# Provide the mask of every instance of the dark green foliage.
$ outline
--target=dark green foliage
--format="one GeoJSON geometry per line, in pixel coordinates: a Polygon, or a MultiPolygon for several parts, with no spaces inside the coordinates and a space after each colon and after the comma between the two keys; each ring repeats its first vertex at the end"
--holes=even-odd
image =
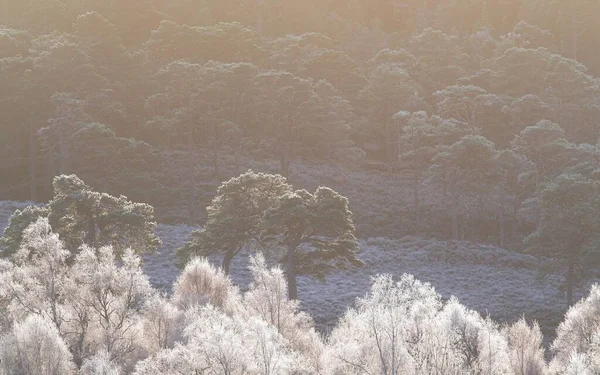
{"type": "Polygon", "coordinates": [[[313,195],[305,190],[298,190],[284,195],[273,208],[265,213],[265,232],[285,248],[285,254],[281,260],[287,274],[291,300],[297,298],[296,275],[306,275],[316,277],[324,280],[327,273],[336,268],[345,268],[349,266],[359,266],[363,263],[355,256],[358,246],[354,235],[355,229],[352,219],[352,214],[348,208],[348,199],[327,187],[319,187],[313,195]]]}
{"type": "Polygon", "coordinates": [[[104,193],[95,192],[75,175],[62,175],[54,178],[54,198],[44,207],[38,207],[32,206],[17,212],[13,216],[2,240],[3,249],[2,256],[11,256],[20,246],[21,237],[18,233],[41,216],[47,216],[52,227],[73,254],[77,252],[80,246],[84,244],[95,247],[111,245],[119,255],[127,248],[131,248],[135,251],[141,253],[155,251],[160,244],[160,239],[153,233],[157,223],[154,218],[154,210],[151,205],[131,202],[124,196],[115,197],[104,193]]]}
{"type": "Polygon", "coordinates": [[[178,252],[181,264],[185,264],[192,256],[205,256],[217,253],[223,256],[223,268],[227,273],[232,258],[245,248],[262,250],[270,257],[284,265],[290,285],[290,296],[295,299],[297,294],[295,279],[296,275],[308,275],[324,280],[327,274],[334,269],[362,265],[361,261],[356,258],[357,244],[352,216],[348,208],[348,200],[333,190],[323,187],[318,188],[313,195],[304,190],[292,191],[291,187],[281,175],[248,172],[224,182],[219,188],[215,197],[207,210],[208,216],[206,224],[203,229],[192,233],[192,237],[178,252]],[[283,247],[284,256],[278,255],[277,247],[283,247]]]}
{"type": "Polygon", "coordinates": [[[283,195],[291,191],[291,187],[282,176],[249,171],[225,182],[219,188],[216,195],[213,199],[211,205],[207,207],[207,221],[202,230],[193,232],[191,238],[178,252],[181,264],[185,264],[192,256],[207,256],[211,254],[218,253],[223,255],[223,269],[227,273],[231,259],[245,247],[260,244],[263,227],[263,216],[265,212],[273,207],[283,195]]]}
{"type": "Polygon", "coordinates": [[[568,268],[566,277],[567,287],[567,301],[570,307],[573,303],[573,288],[575,267],[589,267],[591,260],[598,258],[600,239],[600,182],[597,178],[597,170],[587,175],[571,173],[562,174],[550,182],[544,185],[536,197],[539,203],[540,215],[539,228],[524,240],[530,251],[536,254],[562,259],[568,268]]]}

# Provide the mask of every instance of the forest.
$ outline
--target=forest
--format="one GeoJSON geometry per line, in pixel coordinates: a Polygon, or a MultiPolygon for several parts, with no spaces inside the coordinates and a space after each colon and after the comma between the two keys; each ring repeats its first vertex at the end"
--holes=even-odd
{"type": "Polygon", "coordinates": [[[0,232],[0,370],[7,374],[498,374],[600,374],[600,287],[600,251],[600,0],[127,0],[0,0],[0,232]],[[514,283],[522,275],[555,293],[528,291],[535,297],[505,314],[491,308],[515,298],[514,283]],[[486,295],[465,272],[502,281],[486,295]],[[445,279],[460,279],[473,285],[467,292],[446,287],[445,279]],[[356,293],[348,304],[333,298],[348,289],[356,293]],[[314,300],[334,279],[338,290],[314,300]]]}

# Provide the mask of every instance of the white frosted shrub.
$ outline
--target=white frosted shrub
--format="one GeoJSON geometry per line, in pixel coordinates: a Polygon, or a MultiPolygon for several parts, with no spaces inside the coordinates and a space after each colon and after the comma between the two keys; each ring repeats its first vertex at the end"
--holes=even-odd
{"type": "Polygon", "coordinates": [[[411,276],[405,274],[398,282],[394,282],[390,275],[382,275],[374,278],[374,282],[370,291],[365,298],[357,300],[357,309],[349,310],[338,327],[334,329],[329,340],[328,350],[329,374],[352,374],[375,373],[387,375],[416,374],[418,367],[423,367],[411,353],[411,344],[414,354],[418,354],[418,346],[428,334],[426,330],[435,314],[441,306],[440,298],[429,285],[420,283],[411,276]]]}
{"type": "Polygon", "coordinates": [[[111,360],[110,355],[108,352],[102,350],[98,353],[92,357],[86,360],[80,370],[80,375],[122,375],[122,372],[119,366],[111,360]]]}
{"type": "Polygon", "coordinates": [[[462,305],[453,297],[445,306],[441,314],[441,320],[445,325],[445,330],[454,336],[454,344],[455,350],[459,352],[464,368],[472,368],[477,362],[480,350],[480,343],[479,338],[480,334],[484,329],[484,322],[480,315],[476,312],[468,309],[462,305]]]}
{"type": "Polygon", "coordinates": [[[210,304],[214,306],[230,313],[237,309],[238,293],[227,276],[219,269],[215,267],[205,258],[193,258],[186,266],[182,273],[178,278],[174,285],[174,292],[173,299],[178,308],[185,311],[198,305],[203,305],[210,304]]]}
{"type": "Polygon", "coordinates": [[[596,373],[600,373],[600,331],[594,335],[594,336],[591,344],[589,352],[588,350],[588,355],[590,359],[590,362],[596,373]]]}
{"type": "MultiPolygon", "coordinates": [[[[133,373],[136,375],[175,375],[202,374],[204,369],[195,359],[195,355],[190,351],[188,347],[177,344],[175,348],[162,350],[150,357],[137,363],[133,373]]],[[[204,372],[204,374],[211,374],[214,372],[204,372]]]]}
{"type": "Polygon", "coordinates": [[[64,320],[65,284],[68,277],[68,270],[67,259],[70,253],[65,249],[57,234],[53,233],[47,218],[40,218],[25,229],[21,246],[13,257],[14,267],[6,267],[0,276],[0,298],[8,300],[6,317],[10,320],[17,321],[24,319],[28,314],[35,313],[49,318],[60,329],[64,320]]]}
{"type": "Polygon", "coordinates": [[[233,318],[216,309],[215,307],[209,305],[194,312],[196,316],[184,330],[184,334],[186,338],[188,350],[194,354],[194,359],[200,367],[210,369],[211,373],[234,374],[243,374],[247,372],[252,360],[252,353],[244,344],[242,327],[237,324],[233,318]]]}
{"type": "Polygon", "coordinates": [[[230,316],[211,305],[193,307],[184,314],[186,323],[183,342],[175,344],[175,348],[161,350],[149,358],[137,364],[135,374],[141,375],[162,374],[192,374],[196,373],[211,374],[283,375],[290,374],[317,374],[305,367],[301,357],[290,348],[290,344],[274,327],[258,317],[230,316]]]}
{"type": "Polygon", "coordinates": [[[525,320],[522,318],[517,322],[507,327],[502,331],[507,340],[508,344],[510,364],[512,370],[515,375],[542,375],[547,373],[545,358],[545,351],[542,345],[543,338],[539,326],[536,321],[533,325],[529,326],[525,320]]]}
{"type": "Polygon", "coordinates": [[[508,344],[505,338],[499,331],[497,324],[488,318],[484,322],[484,326],[479,335],[479,349],[477,365],[475,367],[475,373],[483,375],[491,375],[512,374],[508,350],[508,344]]]}
{"type": "Polygon", "coordinates": [[[570,308],[565,315],[565,320],[561,323],[557,329],[557,335],[552,345],[553,357],[550,366],[552,373],[561,373],[567,366],[567,364],[573,362],[573,353],[577,353],[584,358],[592,357],[599,353],[595,351],[594,338],[600,335],[600,285],[593,285],[587,298],[582,300],[570,308]]]}
{"type": "Polygon", "coordinates": [[[140,267],[140,259],[128,248],[122,256],[122,265],[117,265],[114,252],[111,247],[104,247],[97,250],[83,246],[71,270],[73,281],[72,287],[77,298],[77,303],[73,303],[73,325],[74,339],[83,341],[83,347],[91,348],[90,353],[82,357],[105,350],[117,364],[126,368],[137,360],[136,356],[142,345],[141,311],[154,292],[140,267]]]}
{"type": "Polygon", "coordinates": [[[461,373],[465,372],[479,374],[512,374],[508,350],[508,344],[505,337],[499,330],[497,325],[489,319],[484,319],[476,312],[468,309],[459,303],[455,298],[451,298],[446,304],[436,320],[446,325],[441,331],[440,335],[447,335],[451,343],[453,357],[455,362],[454,373],[461,373]],[[460,362],[459,366],[456,361],[460,362]]]}
{"type": "Polygon", "coordinates": [[[16,323],[11,332],[0,340],[0,364],[5,374],[26,375],[64,375],[75,374],[76,369],[67,346],[60,336],[56,327],[50,320],[37,315],[30,315],[21,323],[16,323]]]}
{"type": "Polygon", "coordinates": [[[8,282],[7,278],[10,274],[13,267],[12,263],[6,260],[0,259],[0,336],[6,332],[10,327],[11,318],[8,313],[8,307],[12,300],[10,296],[6,294],[5,286],[8,282]]]}
{"type": "Polygon", "coordinates": [[[560,365],[560,362],[552,360],[550,373],[564,375],[592,375],[600,374],[600,330],[592,338],[585,353],[580,353],[576,351],[573,351],[564,365],[560,365]]]}
{"type": "Polygon", "coordinates": [[[13,256],[13,260],[16,265],[22,265],[28,263],[39,263],[44,261],[48,262],[48,267],[60,264],[70,255],[69,251],[65,249],[57,234],[52,231],[48,218],[44,217],[40,217],[35,222],[30,224],[24,231],[20,247],[13,256]]]}
{"type": "Polygon", "coordinates": [[[219,374],[259,374],[263,375],[290,374],[300,371],[299,358],[290,348],[290,343],[279,334],[274,327],[263,320],[255,317],[248,319],[231,317],[226,315],[210,306],[201,309],[198,313],[195,320],[185,329],[185,334],[188,341],[187,346],[188,350],[194,354],[195,360],[212,373],[219,374]]]}
{"type": "Polygon", "coordinates": [[[420,282],[409,275],[403,275],[397,283],[388,275],[376,276],[371,290],[365,298],[358,300],[356,309],[350,309],[330,336],[326,351],[329,364],[327,374],[382,374],[387,375],[410,374],[444,374],[448,375],[473,374],[513,374],[509,363],[508,344],[496,325],[489,320],[484,320],[476,313],[465,308],[454,299],[443,305],[440,297],[429,284],[420,282]]]}
{"type": "Polygon", "coordinates": [[[143,311],[142,322],[144,330],[144,341],[147,346],[148,350],[152,353],[162,349],[172,348],[176,341],[180,340],[182,332],[183,314],[176,306],[158,294],[148,300],[143,311]]]}
{"type": "Polygon", "coordinates": [[[318,370],[322,366],[321,361],[323,350],[323,343],[319,335],[314,328],[314,324],[311,317],[299,309],[298,301],[288,299],[287,284],[282,270],[278,267],[268,268],[262,254],[258,254],[250,258],[250,267],[253,277],[253,281],[242,299],[246,314],[257,316],[269,324],[290,343],[291,349],[303,355],[313,369],[318,370]]]}
{"type": "Polygon", "coordinates": [[[256,318],[252,318],[247,322],[247,326],[244,332],[244,340],[251,349],[253,354],[252,356],[254,360],[252,372],[257,374],[268,375],[286,374],[299,373],[301,369],[308,369],[301,365],[301,359],[289,348],[289,344],[277,331],[273,326],[261,319],[256,318]]]}
{"type": "Polygon", "coordinates": [[[154,293],[141,269],[139,258],[130,250],[126,251],[118,265],[112,249],[107,247],[96,250],[86,246],[82,247],[72,266],[68,263],[69,253],[51,228],[46,218],[40,218],[24,231],[22,244],[13,258],[13,265],[2,267],[0,275],[0,303],[6,306],[3,315],[7,322],[20,321],[30,314],[40,315],[53,322],[73,355],[74,362],[78,365],[101,349],[106,351],[122,364],[136,360],[134,353],[139,347],[139,314],[147,299],[154,293]]]}
{"type": "MultiPolygon", "coordinates": [[[[411,332],[417,332],[411,334],[408,339],[408,343],[409,351],[415,362],[416,373],[429,373],[462,374],[468,367],[465,363],[461,338],[458,332],[454,329],[452,317],[456,317],[453,307],[461,307],[455,300],[451,300],[441,311],[436,311],[429,315],[423,316],[416,315],[411,332]]],[[[458,310],[462,313],[464,310],[458,310]]],[[[411,321],[408,321],[410,327],[411,321]]]]}
{"type": "Polygon", "coordinates": [[[375,314],[361,314],[354,310],[349,310],[339,324],[331,333],[326,351],[327,367],[326,373],[331,375],[354,374],[381,374],[385,375],[398,374],[404,374],[408,375],[415,374],[415,364],[407,349],[404,341],[399,332],[399,321],[395,324],[386,327],[381,321],[382,317],[375,314]]]}
{"type": "Polygon", "coordinates": [[[558,372],[562,375],[595,375],[598,373],[593,371],[586,355],[577,352],[573,352],[570,356],[563,371],[558,372]]]}

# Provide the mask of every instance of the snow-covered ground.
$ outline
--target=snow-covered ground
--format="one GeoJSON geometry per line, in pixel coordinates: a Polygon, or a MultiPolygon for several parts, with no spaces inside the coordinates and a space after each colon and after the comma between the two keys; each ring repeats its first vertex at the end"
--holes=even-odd
{"type": "MultiPolygon", "coordinates": [[[[538,271],[540,261],[531,256],[508,251],[491,246],[466,242],[456,243],[410,237],[397,240],[378,238],[361,241],[359,257],[366,263],[364,267],[336,272],[329,276],[326,283],[308,277],[300,277],[298,281],[299,296],[303,308],[312,315],[320,328],[327,330],[359,296],[364,296],[369,289],[371,276],[382,273],[388,273],[398,277],[404,273],[409,273],[421,280],[431,283],[444,298],[455,296],[465,305],[500,322],[513,321],[523,315],[527,318],[538,320],[547,335],[551,335],[566,309],[564,292],[560,288],[564,278],[556,272],[542,277],[538,271]]],[[[167,293],[180,272],[176,265],[175,250],[185,242],[194,228],[186,225],[171,225],[159,224],[157,232],[164,244],[157,254],[144,256],[144,269],[153,285],[167,293]]],[[[247,255],[236,258],[232,265],[232,278],[242,290],[246,288],[251,277],[247,269],[247,255]]],[[[13,211],[27,204],[16,202],[0,202],[0,231],[6,226],[13,211]]],[[[586,295],[590,282],[577,291],[580,297],[586,295]]]]}

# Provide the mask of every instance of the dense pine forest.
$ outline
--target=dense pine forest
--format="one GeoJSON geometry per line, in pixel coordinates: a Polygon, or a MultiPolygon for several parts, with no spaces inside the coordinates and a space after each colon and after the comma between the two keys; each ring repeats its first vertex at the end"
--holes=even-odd
{"type": "MultiPolygon", "coordinates": [[[[0,374],[334,374],[600,374],[600,289],[590,284],[600,279],[600,1],[596,0],[109,0],[0,0],[0,299],[0,374]],[[497,288],[479,304],[451,297],[459,293],[443,283],[456,273],[490,274],[502,268],[557,291],[550,297],[540,292],[529,311],[517,305],[511,318],[487,307],[504,300],[515,301],[514,291],[497,288]],[[347,305],[335,299],[358,284],[371,288],[347,305]],[[333,284],[339,291],[329,293],[305,280],[333,284]],[[152,278],[169,267],[172,271],[159,282],[152,278]],[[436,286],[410,276],[419,272],[436,286]],[[328,318],[319,315],[320,297],[328,318]]],[[[482,293],[471,279],[473,297],[482,293]]]]}

